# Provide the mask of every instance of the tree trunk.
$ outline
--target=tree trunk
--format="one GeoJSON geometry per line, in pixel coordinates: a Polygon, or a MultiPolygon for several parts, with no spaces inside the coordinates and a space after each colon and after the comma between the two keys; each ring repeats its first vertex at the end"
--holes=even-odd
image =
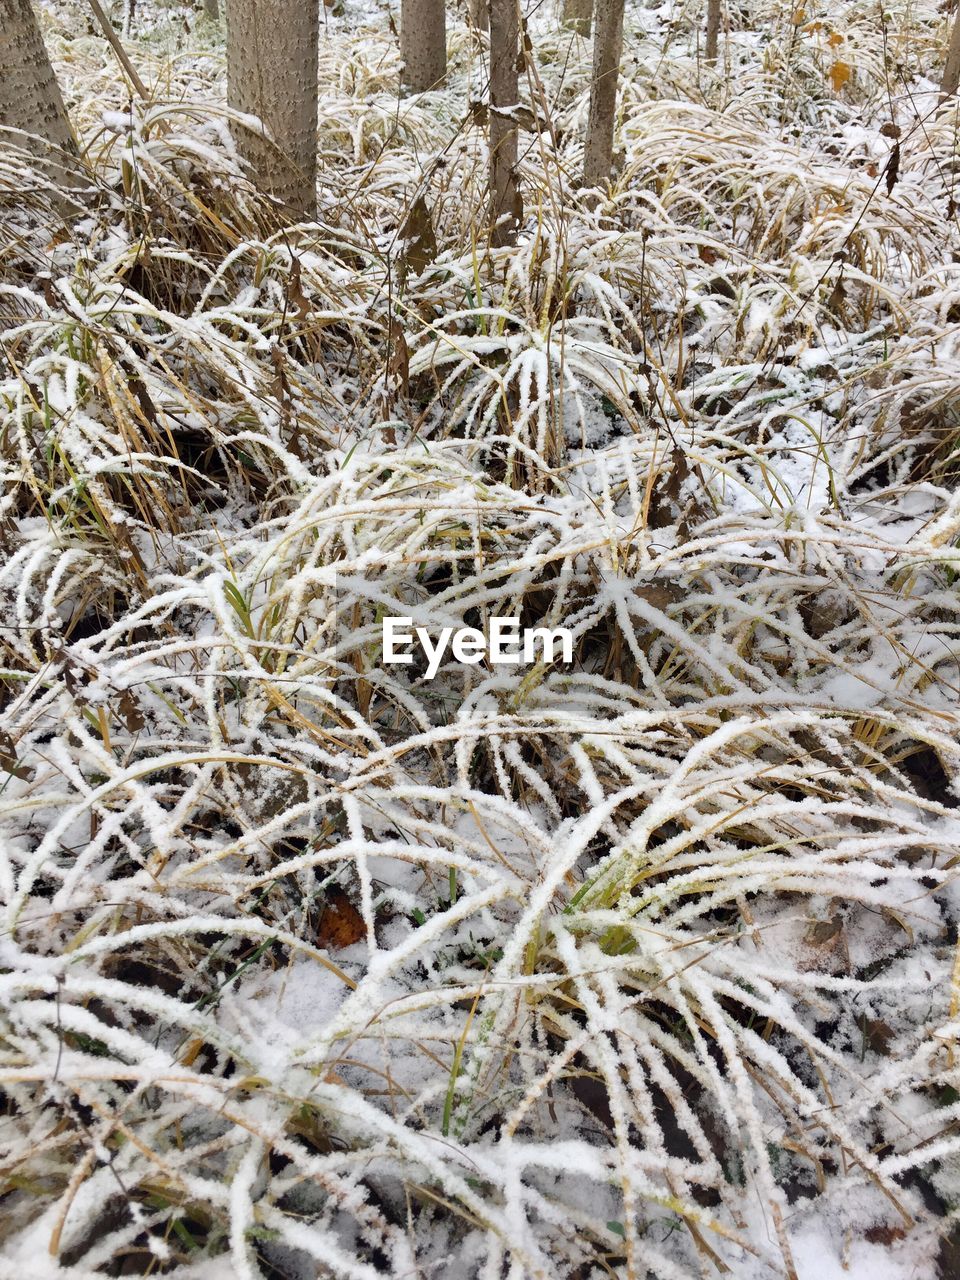
{"type": "Polygon", "coordinates": [[[487,0],[468,0],[468,15],[470,24],[475,31],[486,32],[489,28],[489,21],[487,0]]]}
{"type": "Polygon", "coordinates": [[[562,24],[587,37],[591,32],[593,9],[593,0],[564,0],[562,15],[562,24]]]}
{"type": "Polygon", "coordinates": [[[442,84],[446,73],[446,49],[445,0],[402,0],[400,45],[402,65],[401,84],[408,92],[418,93],[433,89],[442,84]]]}
{"type": "Polygon", "coordinates": [[[227,46],[228,102],[231,107],[259,118],[264,130],[234,125],[238,148],[249,164],[258,187],[276,197],[292,215],[314,217],[316,210],[319,0],[230,0],[227,9],[227,46]]]}
{"type": "Polygon", "coordinates": [[[76,149],[76,144],[59,88],[45,49],[35,14],[28,0],[0,0],[0,126],[20,130],[39,137],[47,144],[73,153],[76,149]]]}
{"type": "Polygon", "coordinates": [[[609,181],[612,160],[614,120],[623,30],[624,0],[597,0],[588,122],[586,132],[583,183],[585,187],[603,186],[609,181]]]}
{"type": "Polygon", "coordinates": [[[721,14],[721,0],[707,0],[707,14],[705,40],[705,59],[708,64],[713,64],[717,61],[718,47],[718,42],[721,14]]]}
{"type": "Polygon", "coordinates": [[[941,85],[941,99],[956,95],[960,79],[960,11],[959,9],[953,21],[945,65],[941,85]]]}
{"type": "Polygon", "coordinates": [[[219,0],[203,0],[203,5],[206,16],[210,21],[218,21],[220,16],[219,4],[219,0]]]}
{"type": "Polygon", "coordinates": [[[518,0],[489,0],[490,58],[489,150],[490,154],[490,209],[491,243],[495,245],[513,244],[522,216],[522,206],[517,177],[518,135],[515,111],[518,105],[518,68],[519,21],[518,0]]]}

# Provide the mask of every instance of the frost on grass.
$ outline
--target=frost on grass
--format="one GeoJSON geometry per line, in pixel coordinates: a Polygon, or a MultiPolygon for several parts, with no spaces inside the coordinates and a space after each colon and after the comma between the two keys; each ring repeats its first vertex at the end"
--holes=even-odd
{"type": "Polygon", "coordinates": [[[10,142],[0,155],[3,706],[0,715],[3,1258],[33,1275],[631,1277],[949,1275],[960,1198],[957,913],[960,638],[954,109],[937,107],[924,74],[943,48],[944,24],[930,5],[877,12],[835,4],[807,23],[763,4],[725,41],[726,77],[698,64],[693,11],[635,10],[623,92],[620,178],[595,209],[576,194],[588,49],[546,10],[529,18],[545,95],[528,82],[530,112],[552,120],[520,158],[530,215],[515,251],[484,248],[483,133],[464,105],[483,91],[485,52],[453,23],[449,88],[396,104],[397,48],[380,13],[329,20],[322,43],[320,222],[285,228],[243,175],[221,109],[218,41],[179,7],[148,6],[135,50],[157,94],[147,105],[121,100],[103,48],[70,5],[44,15],[59,74],[81,121],[100,196],[87,217],[59,226],[42,174],[24,197],[24,158],[10,142]],[[436,680],[380,662],[381,617],[411,609],[459,625],[502,615],[571,628],[575,662],[509,670],[444,664],[436,680]],[[901,131],[898,181],[886,183],[893,124],[901,131]],[[899,69],[889,94],[882,40],[899,69]]]}

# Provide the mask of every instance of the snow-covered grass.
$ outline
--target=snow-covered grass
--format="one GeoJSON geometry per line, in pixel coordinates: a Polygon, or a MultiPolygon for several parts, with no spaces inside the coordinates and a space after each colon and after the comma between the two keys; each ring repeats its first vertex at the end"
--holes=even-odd
{"type": "Polygon", "coordinates": [[[328,15],[321,41],[320,220],[287,227],[244,176],[230,139],[218,28],[182,6],[137,5],[127,46],[155,97],[131,102],[81,3],[45,7],[44,28],[95,175],[97,199],[67,226],[12,144],[0,151],[0,643],[0,900],[3,1267],[33,1276],[516,1277],[949,1277],[960,1245],[960,959],[955,868],[960,862],[960,383],[955,108],[932,92],[947,26],[932,4],[731,7],[719,67],[701,64],[695,6],[629,7],[616,183],[598,198],[577,190],[590,46],[559,27],[553,8],[533,11],[522,169],[526,222],[516,249],[486,244],[482,112],[486,52],[452,15],[450,84],[440,93],[397,100],[397,46],[384,10],[328,15]],[[501,614],[571,628],[576,660],[520,671],[446,664],[435,681],[380,662],[380,619],[409,612],[458,625],[501,614]]]}

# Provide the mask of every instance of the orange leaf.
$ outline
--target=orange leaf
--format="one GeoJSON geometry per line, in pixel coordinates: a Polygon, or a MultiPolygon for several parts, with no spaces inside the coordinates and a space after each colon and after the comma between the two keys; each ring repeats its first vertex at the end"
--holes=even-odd
{"type": "Polygon", "coordinates": [[[835,92],[839,92],[850,79],[852,74],[852,69],[849,64],[839,60],[834,63],[830,69],[830,79],[835,92]]]}
{"type": "Polygon", "coordinates": [[[832,32],[828,39],[828,45],[831,47],[836,47],[842,43],[845,37],[841,34],[837,32],[832,32]]]}

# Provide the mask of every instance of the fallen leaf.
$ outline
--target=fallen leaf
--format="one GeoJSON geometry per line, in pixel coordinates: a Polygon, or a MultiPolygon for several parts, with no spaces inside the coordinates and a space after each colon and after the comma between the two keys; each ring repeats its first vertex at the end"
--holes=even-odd
{"type": "Polygon", "coordinates": [[[843,926],[841,916],[837,913],[830,920],[815,922],[808,933],[808,941],[817,946],[822,946],[834,939],[840,932],[843,926]]]}
{"type": "Polygon", "coordinates": [[[880,1244],[889,1247],[896,1241],[904,1239],[907,1235],[903,1227],[879,1224],[867,1228],[864,1234],[866,1241],[872,1244],[880,1244]]]}
{"type": "Polygon", "coordinates": [[[344,890],[337,887],[327,889],[317,933],[317,945],[322,948],[333,950],[344,948],[364,939],[366,935],[366,928],[363,918],[344,890]]]}
{"type": "Polygon", "coordinates": [[[129,732],[138,733],[144,728],[145,718],[141,709],[132,693],[128,690],[124,690],[120,695],[118,707],[120,716],[129,732]]]}
{"type": "Polygon", "coordinates": [[[676,501],[679,497],[682,485],[689,474],[689,469],[685,455],[680,448],[674,447],[671,453],[670,467],[664,490],[666,496],[676,501]]]}
{"type": "Polygon", "coordinates": [[[22,780],[28,780],[32,778],[33,774],[31,769],[19,765],[13,740],[7,732],[0,730],[0,769],[22,780]]]}
{"type": "Polygon", "coordinates": [[[634,586],[635,594],[658,610],[665,610],[669,605],[677,603],[683,598],[683,590],[672,584],[654,584],[634,586]]]}
{"type": "Polygon", "coordinates": [[[885,1021],[878,1019],[864,1019],[862,1025],[865,1047],[880,1056],[888,1056],[890,1052],[890,1043],[895,1037],[895,1032],[885,1021]]]}
{"type": "Polygon", "coordinates": [[[830,919],[813,921],[807,931],[805,937],[806,948],[800,967],[804,970],[838,975],[850,972],[851,965],[846,932],[841,914],[837,911],[830,919]]]}

